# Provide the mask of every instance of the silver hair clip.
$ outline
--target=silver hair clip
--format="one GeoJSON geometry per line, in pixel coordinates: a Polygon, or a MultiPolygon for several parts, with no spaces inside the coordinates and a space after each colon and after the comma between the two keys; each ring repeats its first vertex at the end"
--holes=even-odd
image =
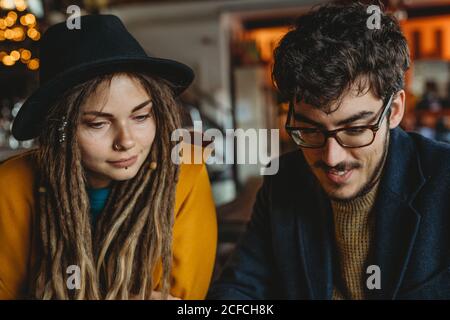
{"type": "Polygon", "coordinates": [[[61,143],[65,141],[66,135],[65,129],[67,125],[66,117],[64,115],[61,119],[61,124],[58,128],[59,134],[59,142],[61,143]]]}

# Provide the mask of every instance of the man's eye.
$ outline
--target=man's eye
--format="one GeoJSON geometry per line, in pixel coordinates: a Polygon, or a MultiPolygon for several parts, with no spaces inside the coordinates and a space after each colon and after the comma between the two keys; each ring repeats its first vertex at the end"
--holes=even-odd
{"type": "Polygon", "coordinates": [[[361,134],[367,129],[363,128],[350,128],[345,130],[345,132],[348,134],[356,135],[359,134],[361,134]]]}
{"type": "Polygon", "coordinates": [[[304,128],[300,130],[302,131],[300,132],[307,134],[319,133],[321,131],[315,128],[304,128]]]}

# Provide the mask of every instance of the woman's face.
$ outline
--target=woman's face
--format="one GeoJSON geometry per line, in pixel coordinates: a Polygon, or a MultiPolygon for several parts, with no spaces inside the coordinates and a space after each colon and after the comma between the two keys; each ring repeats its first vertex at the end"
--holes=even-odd
{"type": "Polygon", "coordinates": [[[87,175],[88,185],[93,188],[101,188],[109,186],[112,180],[122,181],[134,178],[147,156],[154,140],[156,128],[155,120],[152,114],[152,100],[138,81],[125,75],[118,75],[113,77],[110,86],[100,85],[95,95],[91,96],[81,108],[81,117],[77,132],[78,143],[81,151],[82,163],[87,175]],[[116,162],[125,159],[131,159],[126,162],[116,162]]]}

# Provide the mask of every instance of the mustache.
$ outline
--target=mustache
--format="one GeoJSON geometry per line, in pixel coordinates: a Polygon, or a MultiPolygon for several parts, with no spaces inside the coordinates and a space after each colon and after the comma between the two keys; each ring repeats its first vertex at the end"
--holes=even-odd
{"type": "Polygon", "coordinates": [[[329,166],[324,162],[320,160],[314,164],[315,169],[316,168],[321,169],[325,171],[329,171],[332,169],[339,171],[346,171],[354,169],[358,169],[362,167],[361,164],[358,163],[342,162],[332,167],[329,166]]]}

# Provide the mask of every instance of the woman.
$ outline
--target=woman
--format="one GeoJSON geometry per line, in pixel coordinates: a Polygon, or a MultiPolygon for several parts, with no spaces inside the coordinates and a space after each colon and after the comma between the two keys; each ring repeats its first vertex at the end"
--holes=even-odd
{"type": "Polygon", "coordinates": [[[7,160],[0,167],[0,298],[77,299],[156,299],[160,298],[203,299],[207,292],[214,264],[217,233],[216,216],[205,165],[173,164],[170,154],[175,142],[170,141],[171,132],[180,126],[175,97],[192,82],[193,74],[191,68],[174,61],[149,57],[116,16],[109,15],[81,16],[80,29],[69,30],[64,23],[50,27],[42,38],[41,53],[40,87],[23,105],[13,125],[13,134],[19,141],[38,137],[38,148],[7,160]]]}

